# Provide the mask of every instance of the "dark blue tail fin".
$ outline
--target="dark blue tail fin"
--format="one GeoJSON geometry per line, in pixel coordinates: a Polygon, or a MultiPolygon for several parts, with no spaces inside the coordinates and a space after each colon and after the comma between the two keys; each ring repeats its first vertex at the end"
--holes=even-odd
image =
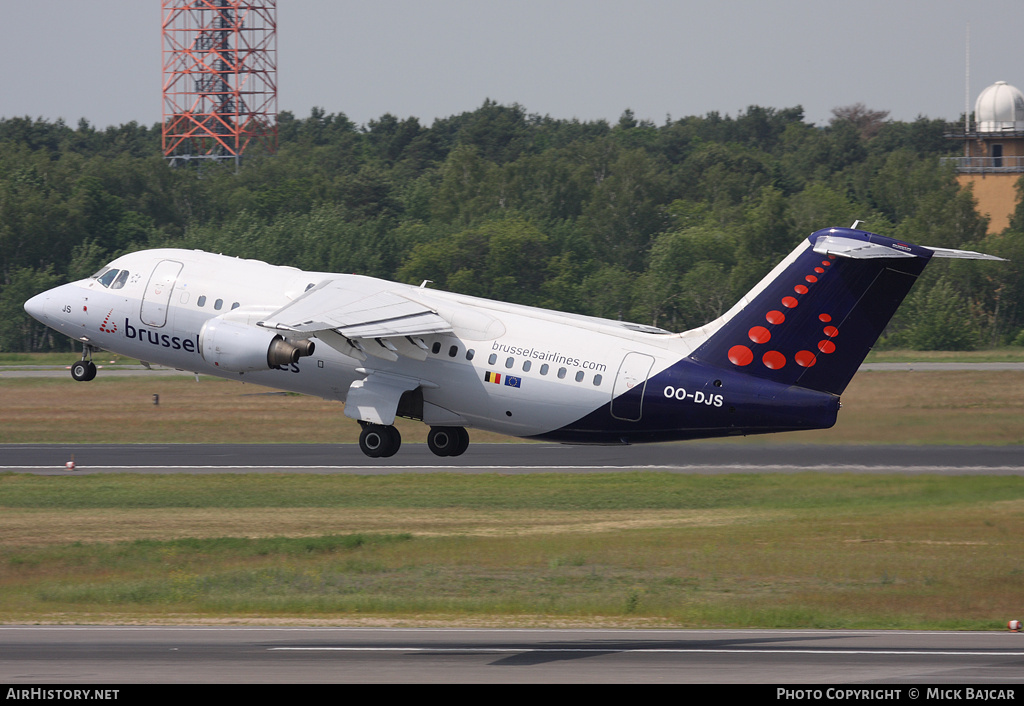
{"type": "Polygon", "coordinates": [[[835,228],[816,231],[735,307],[714,325],[720,328],[690,356],[696,360],[778,382],[836,394],[841,394],[932,256],[980,259],[1000,259],[975,253],[917,246],[859,230],[835,228]]]}

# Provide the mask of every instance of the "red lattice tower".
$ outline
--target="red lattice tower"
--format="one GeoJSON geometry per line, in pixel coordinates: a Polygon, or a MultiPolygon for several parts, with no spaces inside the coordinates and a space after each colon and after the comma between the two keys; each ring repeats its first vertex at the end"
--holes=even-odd
{"type": "Polygon", "coordinates": [[[234,160],[237,168],[246,149],[259,147],[266,153],[275,153],[277,146],[276,29],[276,0],[162,0],[163,70],[163,155],[174,164],[195,160],[234,160]]]}

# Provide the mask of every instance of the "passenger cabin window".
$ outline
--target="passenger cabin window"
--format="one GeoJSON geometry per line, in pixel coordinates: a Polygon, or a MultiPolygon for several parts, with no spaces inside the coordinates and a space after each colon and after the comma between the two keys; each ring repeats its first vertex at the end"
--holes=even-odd
{"type": "Polygon", "coordinates": [[[206,295],[202,295],[198,298],[197,303],[198,307],[204,307],[206,302],[206,295]]]}
{"type": "Polygon", "coordinates": [[[458,346],[454,345],[452,345],[449,349],[448,355],[453,358],[457,356],[458,352],[458,346]]]}
{"type": "Polygon", "coordinates": [[[497,355],[493,353],[489,356],[488,361],[489,366],[490,365],[494,365],[495,364],[497,359],[497,355]]]}
{"type": "Polygon", "coordinates": [[[472,361],[475,355],[475,350],[473,349],[469,349],[466,353],[466,360],[468,361],[472,361]]]}
{"type": "Polygon", "coordinates": [[[582,382],[584,378],[584,372],[582,371],[578,371],[575,376],[575,381],[578,382],[582,382]]]}
{"type": "Polygon", "coordinates": [[[218,298],[215,302],[214,307],[215,310],[219,310],[222,308],[223,304],[223,300],[218,298]]]}
{"type": "Polygon", "coordinates": [[[541,375],[547,375],[549,370],[549,364],[545,363],[541,365],[540,372],[541,375]]]}
{"type": "Polygon", "coordinates": [[[231,310],[233,310],[239,308],[240,304],[239,302],[233,302],[231,306],[231,310]]]}
{"type": "Polygon", "coordinates": [[[435,341],[432,346],[431,350],[433,354],[438,354],[440,350],[441,346],[441,344],[439,341],[435,341]]]}

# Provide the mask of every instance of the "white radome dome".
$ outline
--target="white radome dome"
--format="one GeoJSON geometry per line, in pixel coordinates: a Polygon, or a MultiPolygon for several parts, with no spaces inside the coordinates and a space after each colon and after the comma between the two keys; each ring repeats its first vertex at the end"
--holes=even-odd
{"type": "Polygon", "coordinates": [[[978,132],[986,133],[991,132],[1018,131],[1024,131],[1024,93],[1003,81],[998,81],[983,90],[977,99],[975,106],[975,119],[978,132]]]}

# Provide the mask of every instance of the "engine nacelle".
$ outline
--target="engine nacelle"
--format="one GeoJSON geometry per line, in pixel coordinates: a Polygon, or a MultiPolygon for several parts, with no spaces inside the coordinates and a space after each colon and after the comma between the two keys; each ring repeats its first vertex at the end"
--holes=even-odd
{"type": "Polygon", "coordinates": [[[205,361],[221,369],[236,372],[267,370],[296,363],[300,357],[312,355],[315,345],[309,340],[291,341],[272,331],[235,321],[215,317],[206,322],[200,332],[200,352],[205,361]]]}

